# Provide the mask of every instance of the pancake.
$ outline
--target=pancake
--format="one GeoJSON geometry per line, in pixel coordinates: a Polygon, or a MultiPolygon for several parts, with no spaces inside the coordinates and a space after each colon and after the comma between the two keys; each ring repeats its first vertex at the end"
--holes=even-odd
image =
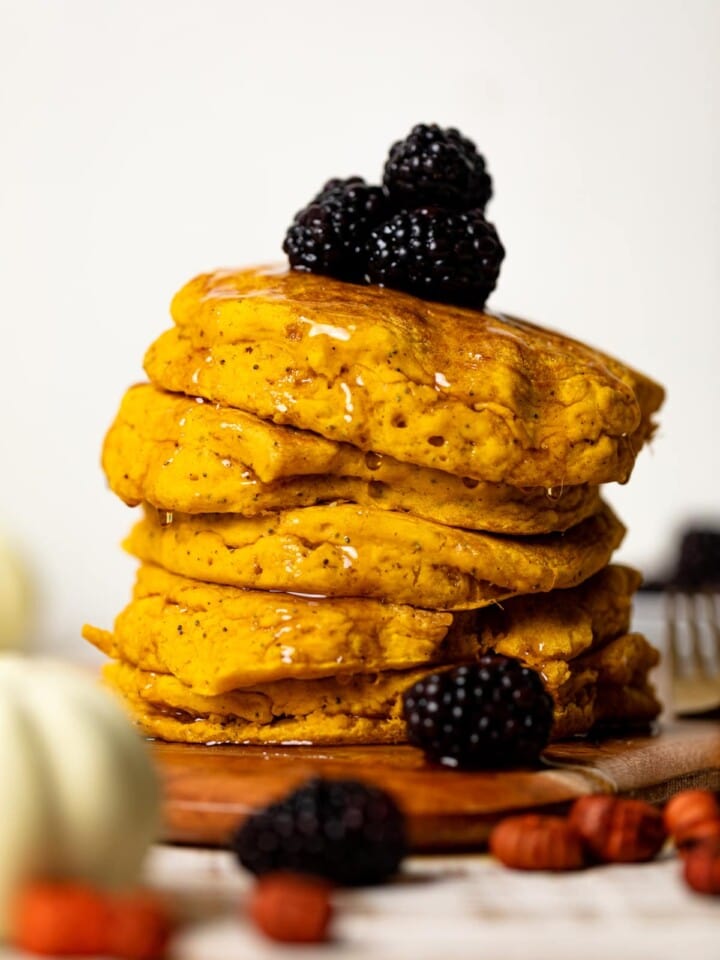
{"type": "Polygon", "coordinates": [[[486,609],[478,619],[478,631],[482,648],[520,659],[533,668],[541,667],[551,660],[571,660],[600,645],[603,641],[628,631],[631,617],[632,597],[642,581],[640,574],[628,567],[611,564],[573,590],[518,597],[486,609]]]}
{"type": "MultiPolygon", "coordinates": [[[[385,670],[406,670],[421,666],[471,660],[484,650],[493,648],[531,664],[557,687],[568,681],[570,668],[564,661],[594,649],[628,630],[631,596],[640,576],[625,567],[608,567],[578,587],[535,597],[517,597],[504,602],[502,608],[488,607],[479,612],[441,613],[364,599],[314,599],[206,584],[175,575],[155,566],[142,565],[138,573],[132,601],[116,619],[112,633],[86,626],[82,635],[111,658],[123,660],[146,671],[172,674],[196,693],[212,696],[240,687],[283,679],[312,679],[385,670]]],[[[598,669],[590,658],[586,663],[597,678],[598,669]]]]}
{"type": "MultiPolygon", "coordinates": [[[[404,742],[408,735],[402,717],[402,695],[417,679],[428,674],[428,668],[405,671],[388,671],[344,677],[309,680],[287,680],[255,685],[211,697],[199,695],[170,675],[143,671],[119,660],[104,667],[105,680],[123,696],[145,734],[163,739],[200,743],[269,743],[301,740],[318,744],[337,743],[404,742]]],[[[584,732],[606,718],[611,704],[615,721],[628,716],[632,720],[653,719],[659,708],[644,673],[646,650],[623,637],[612,641],[616,652],[606,662],[598,660],[593,681],[584,665],[577,667],[578,688],[568,700],[565,687],[548,688],[556,702],[553,738],[584,732]],[[623,658],[629,663],[625,671],[615,672],[610,666],[623,658]],[[632,678],[630,685],[614,681],[627,676],[632,678]]]]}
{"type": "Polygon", "coordinates": [[[113,634],[87,626],[82,634],[111,658],[125,660],[148,671],[173,674],[196,693],[212,696],[255,683],[266,683],[281,679],[313,679],[363,672],[403,669],[459,656],[473,656],[478,647],[473,612],[454,615],[365,599],[328,599],[320,601],[301,597],[206,584],[174,575],[146,564],[139,569],[132,601],[116,619],[113,634]]]}
{"type": "Polygon", "coordinates": [[[562,705],[580,702],[582,689],[594,688],[600,685],[618,687],[638,687],[644,682],[649,671],[656,666],[659,660],[659,653],[640,633],[628,633],[614,638],[590,653],[569,661],[549,660],[536,666],[547,688],[553,695],[557,703],[562,705]]]}
{"type": "Polygon", "coordinates": [[[553,730],[553,739],[563,739],[610,727],[620,727],[626,729],[628,725],[649,723],[657,717],[661,709],[652,684],[646,682],[636,686],[601,685],[596,687],[588,686],[581,691],[576,700],[567,703],[556,709],[553,730]]]}
{"type": "Polygon", "coordinates": [[[265,512],[340,500],[402,512],[453,526],[510,534],[525,535],[566,530],[599,509],[598,488],[586,485],[546,490],[542,488],[521,489],[504,484],[487,483],[405,463],[383,454],[365,453],[348,444],[331,441],[309,432],[276,425],[241,411],[158,390],[150,384],[139,384],[128,390],[103,446],[103,464],[111,489],[131,506],[144,500],[163,510],[191,513],[235,513],[252,517],[265,512]]]}
{"type": "Polygon", "coordinates": [[[284,743],[311,742],[315,744],[391,743],[404,742],[407,737],[406,726],[402,717],[400,696],[405,684],[410,684],[423,675],[423,671],[310,681],[283,681],[254,690],[229,693],[214,697],[203,697],[193,693],[172,676],[141,671],[121,662],[114,662],[104,666],[105,681],[122,696],[140,728],[147,736],[177,742],[204,743],[284,743]]]}
{"type": "Polygon", "coordinates": [[[227,270],[196,277],[175,296],[171,310],[176,327],[162,335],[147,352],[145,367],[150,379],[164,389],[202,397],[379,453],[460,476],[520,486],[545,487],[628,480],[638,449],[652,432],[652,416],[663,400],[662,388],[616,360],[560,334],[512,318],[430,302],[379,287],[348,284],[315,275],[283,270],[227,270]]]}
{"type": "Polygon", "coordinates": [[[243,518],[233,514],[190,515],[174,514],[162,520],[155,509],[146,509],[144,518],[134,527],[125,545],[129,552],[174,573],[211,583],[320,596],[368,597],[435,610],[470,609],[516,594],[543,592],[575,586],[606,565],[625,531],[608,506],[563,534],[553,534],[516,540],[495,535],[455,529],[400,513],[345,504],[335,504],[280,512],[257,518],[243,518]]]}

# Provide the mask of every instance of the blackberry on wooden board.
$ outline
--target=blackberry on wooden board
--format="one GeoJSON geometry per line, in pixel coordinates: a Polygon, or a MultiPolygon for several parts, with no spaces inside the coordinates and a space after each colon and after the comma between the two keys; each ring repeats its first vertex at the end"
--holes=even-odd
{"type": "Polygon", "coordinates": [[[553,719],[553,699],[547,692],[539,675],[516,660],[496,654],[485,654],[477,663],[429,675],[414,684],[404,695],[404,711],[410,742],[423,750],[430,759],[450,766],[473,768],[500,768],[535,765],[548,741],[553,719]]]}

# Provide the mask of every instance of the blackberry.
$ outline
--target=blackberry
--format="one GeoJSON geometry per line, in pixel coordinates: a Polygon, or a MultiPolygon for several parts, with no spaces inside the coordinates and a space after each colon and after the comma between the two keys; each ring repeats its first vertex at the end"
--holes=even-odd
{"type": "Polygon", "coordinates": [[[406,850],[404,817],[391,797],[378,788],[352,780],[324,780],[319,778],[311,780],[279,802],[250,817],[239,829],[232,840],[232,846],[241,864],[257,876],[280,869],[322,876],[342,886],[354,886],[380,883],[396,872],[406,850]]]}
{"type": "Polygon", "coordinates": [[[404,711],[410,742],[423,749],[430,759],[452,766],[482,768],[498,768],[536,764],[542,750],[547,744],[553,720],[553,700],[546,691],[539,675],[516,660],[496,654],[486,654],[474,664],[427,676],[412,686],[404,695],[404,711]]]}
{"type": "Polygon", "coordinates": [[[485,161],[473,142],[462,136],[456,128],[441,129],[437,124],[427,125],[421,124],[415,126],[407,138],[394,144],[391,149],[384,170],[383,182],[392,200],[400,207],[417,207],[429,204],[462,209],[484,209],[492,194],[492,181],[486,170],[485,161]]]}
{"type": "Polygon", "coordinates": [[[345,180],[331,179],[307,206],[297,213],[286,234],[283,249],[294,269],[323,274],[350,281],[362,281],[365,272],[367,239],[370,229],[387,217],[389,213],[386,196],[381,187],[368,185],[362,178],[354,177],[345,180]]]}
{"type": "Polygon", "coordinates": [[[334,194],[356,187],[366,186],[364,179],[358,176],[354,176],[349,178],[332,178],[326,182],[322,188],[315,196],[311,202],[314,203],[320,203],[331,197],[334,194]]]}
{"type": "Polygon", "coordinates": [[[372,282],[410,292],[422,298],[481,308],[496,285],[500,268],[505,252],[493,225],[486,221],[480,209],[461,212],[429,207],[399,213],[372,231],[368,243],[367,278],[372,282]]]}

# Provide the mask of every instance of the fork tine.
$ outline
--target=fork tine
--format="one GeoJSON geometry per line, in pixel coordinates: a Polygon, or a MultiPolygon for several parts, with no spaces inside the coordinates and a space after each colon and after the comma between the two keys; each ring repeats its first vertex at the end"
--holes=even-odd
{"type": "Polygon", "coordinates": [[[666,639],[666,648],[669,655],[672,675],[677,676],[682,672],[682,663],[679,651],[677,606],[678,607],[676,591],[669,589],[664,593],[665,609],[666,639]]]}
{"type": "Polygon", "coordinates": [[[690,642],[688,661],[690,675],[703,676],[707,674],[706,661],[703,648],[698,596],[694,593],[689,593],[684,596],[686,619],[690,642]]]}
{"type": "Polygon", "coordinates": [[[718,616],[718,603],[720,596],[716,591],[707,590],[704,595],[707,601],[708,615],[712,626],[713,632],[720,642],[720,620],[718,616]]]}
{"type": "Polygon", "coordinates": [[[712,654],[716,672],[720,673],[720,619],[718,615],[718,595],[710,591],[705,591],[703,596],[712,643],[712,654]]]}

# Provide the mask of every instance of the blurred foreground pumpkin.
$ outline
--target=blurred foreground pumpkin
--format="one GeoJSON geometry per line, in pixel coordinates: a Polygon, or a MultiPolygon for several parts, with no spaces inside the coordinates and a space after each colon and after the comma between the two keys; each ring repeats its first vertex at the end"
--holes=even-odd
{"type": "Polygon", "coordinates": [[[14,896],[24,883],[34,880],[78,880],[110,890],[135,885],[147,847],[155,838],[159,822],[159,788],[147,749],[118,704],[89,677],[64,664],[48,660],[27,658],[0,653],[0,767],[3,787],[0,799],[0,938],[6,936],[14,896]]]}

